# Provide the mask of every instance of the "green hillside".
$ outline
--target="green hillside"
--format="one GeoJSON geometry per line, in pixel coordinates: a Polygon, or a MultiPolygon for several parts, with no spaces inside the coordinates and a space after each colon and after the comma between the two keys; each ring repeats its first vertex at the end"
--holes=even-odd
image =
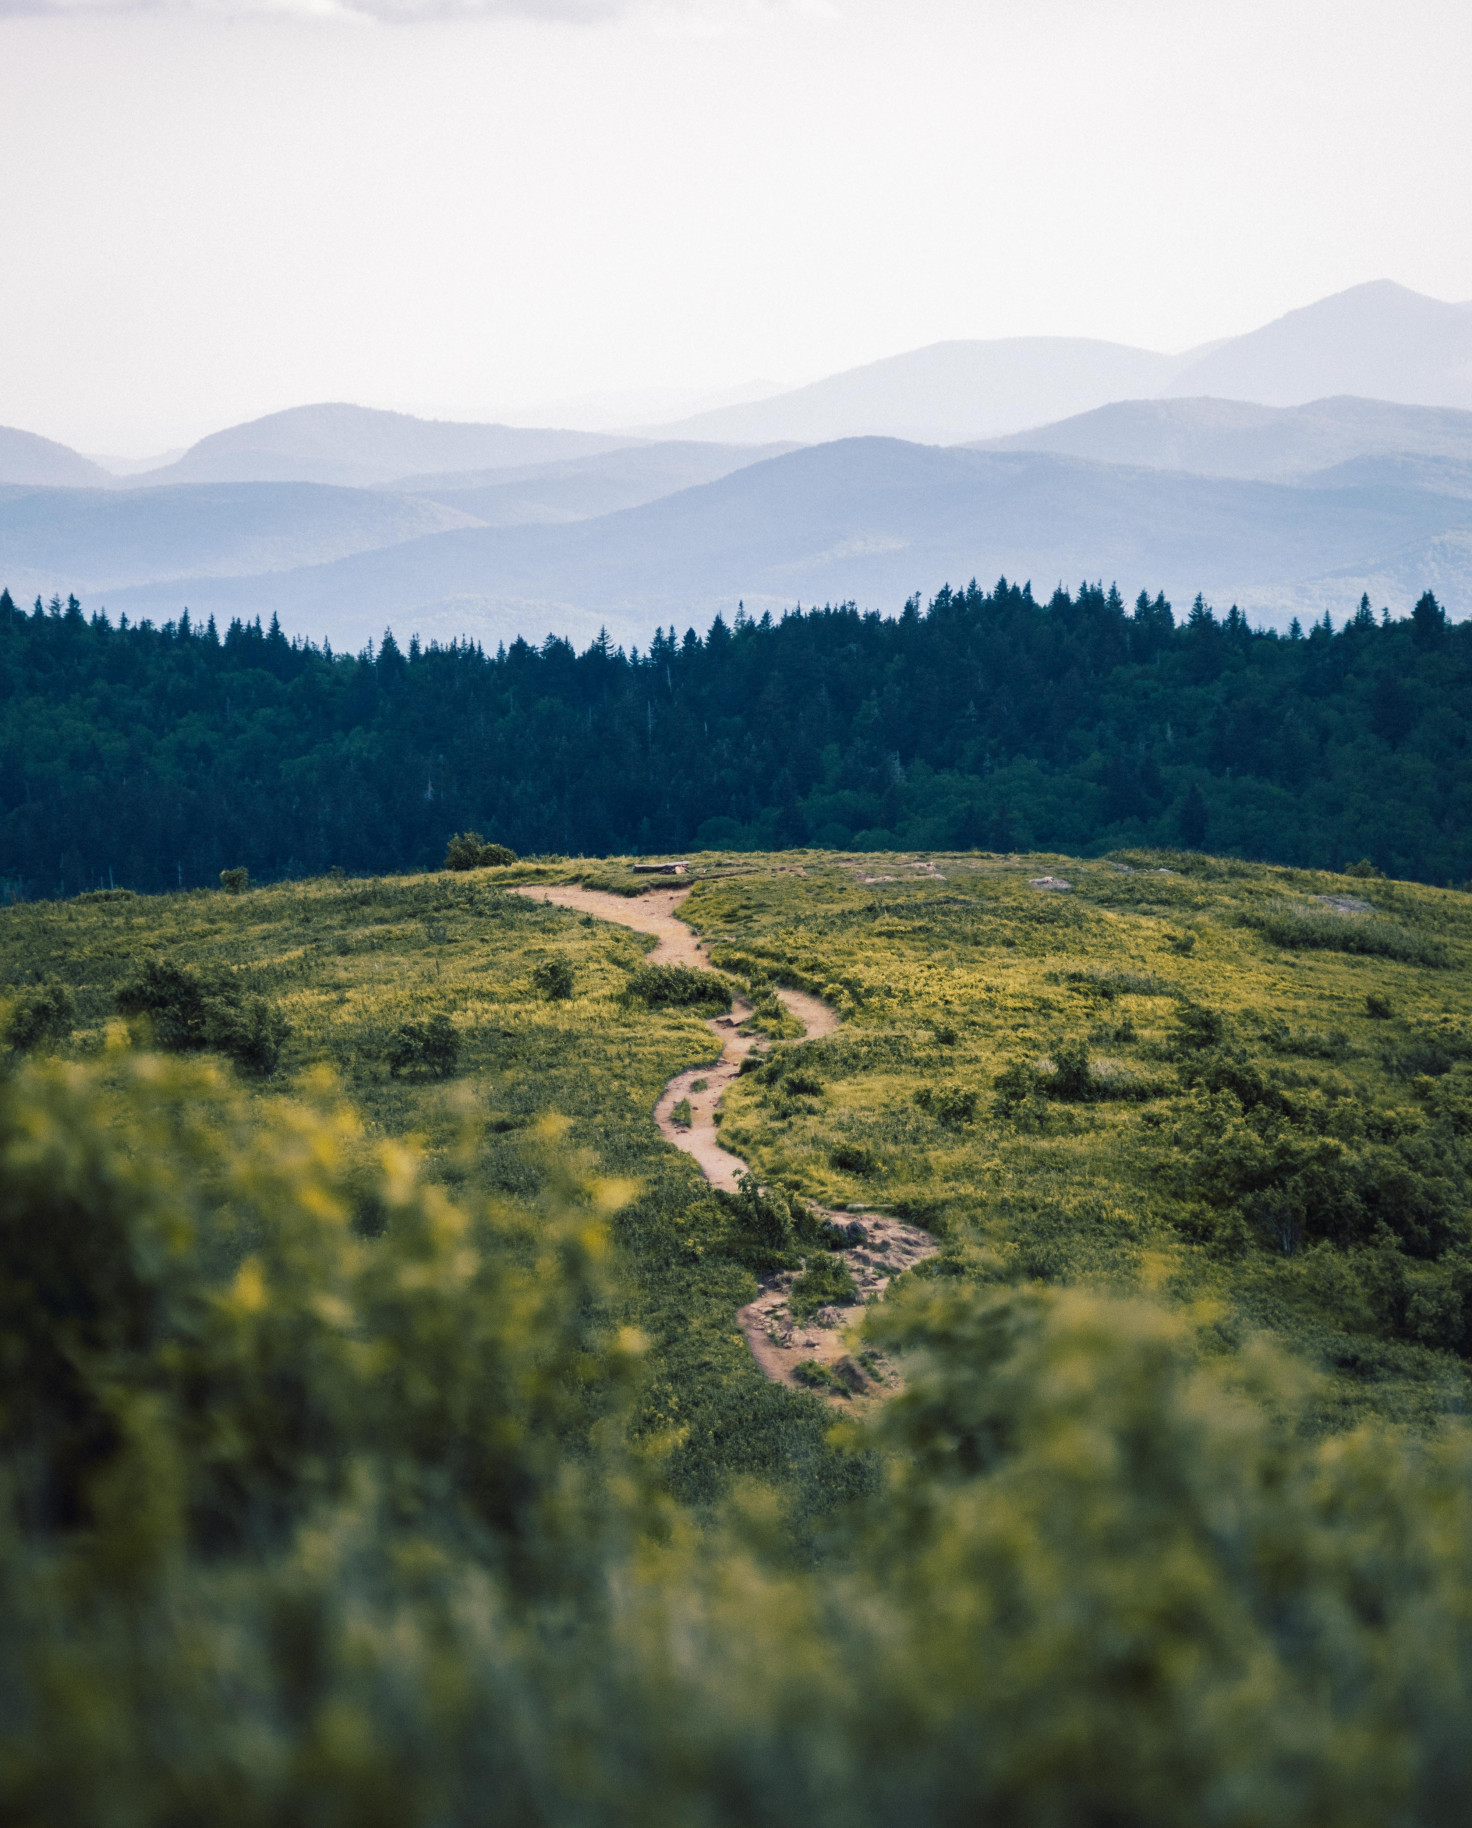
{"type": "Polygon", "coordinates": [[[650,1120],[664,1082],[719,1050],[698,1009],[678,1005],[634,933],[509,891],[577,880],[631,897],[648,884],[621,859],[22,905],[0,911],[9,1062],[0,1085],[0,1434],[4,1444],[0,1786],[11,1819],[39,1822],[443,1822],[938,1823],[1453,1822],[1472,1795],[1460,1728],[1470,1683],[1472,1444],[1463,1428],[1472,1344],[1472,896],[1449,890],[1156,851],[1109,855],[703,853],[682,912],[769,1027],[774,984],[820,993],[844,1019],[821,1041],[766,1040],[727,1096],[721,1138],[751,1162],[763,1192],[717,1195],[650,1120]],[[905,1387],[852,1400],[788,1390],[759,1374],[734,1319],[764,1274],[844,1258],[813,1206],[889,1211],[934,1232],[940,1253],[896,1282],[853,1349],[890,1353],[905,1387]]]}

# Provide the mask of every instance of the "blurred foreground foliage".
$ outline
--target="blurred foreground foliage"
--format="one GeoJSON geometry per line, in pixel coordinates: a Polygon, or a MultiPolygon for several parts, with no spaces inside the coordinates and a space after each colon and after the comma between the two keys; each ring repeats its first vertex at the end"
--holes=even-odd
{"type": "Polygon", "coordinates": [[[701,1511],[673,1497],[664,1469],[673,1444],[634,1428],[644,1341],[620,1321],[622,1264],[609,1225],[634,1189],[601,1179],[552,1123],[540,1125],[517,1196],[433,1184],[408,1144],[368,1137],[323,1072],[279,1098],[248,1097],[214,1064],[116,1051],[89,1062],[20,1062],[0,1084],[0,1814],[34,1828],[366,1824],[917,1824],[1454,1824],[1472,1804],[1472,1440],[1458,1421],[1418,1436],[1374,1422],[1326,1440],[1307,1429],[1308,1374],[1257,1346],[1223,1358],[1204,1349],[1213,1314],[1025,1283],[997,1290],[945,1275],[920,1282],[869,1316],[874,1341],[907,1354],[907,1388],[846,1435],[877,1462],[813,1544],[755,1480],[701,1511]]]}

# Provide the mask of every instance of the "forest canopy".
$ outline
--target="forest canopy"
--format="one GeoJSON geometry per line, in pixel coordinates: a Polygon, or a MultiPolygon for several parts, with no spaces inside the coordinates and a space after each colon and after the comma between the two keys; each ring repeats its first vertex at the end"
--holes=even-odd
{"type": "Polygon", "coordinates": [[[959,847],[1097,854],[1122,845],[1173,845],[1309,867],[1339,868],[1364,856],[1389,875],[1442,883],[1472,878],[1472,793],[1468,773],[1472,624],[1452,625],[1429,592],[1400,620],[1362,605],[1337,632],[1328,617],[1305,634],[1255,630],[1235,607],[1221,618],[1201,599],[1179,620],[1164,598],[1141,593],[1131,611],[1115,587],[1060,588],[1046,601],[1003,579],[991,590],[946,590],[890,619],[846,605],[657,633],[647,652],[624,653],[602,636],[581,653],[560,637],[486,653],[472,641],[402,648],[391,633],[356,656],[338,656],[258,622],[115,625],[71,599],[24,610],[0,593],[0,843],[8,898],[48,897],[106,885],[147,889],[214,884],[225,867],[245,867],[255,879],[437,867],[451,834],[469,829],[525,853],[596,854],[687,849],[959,847]]]}

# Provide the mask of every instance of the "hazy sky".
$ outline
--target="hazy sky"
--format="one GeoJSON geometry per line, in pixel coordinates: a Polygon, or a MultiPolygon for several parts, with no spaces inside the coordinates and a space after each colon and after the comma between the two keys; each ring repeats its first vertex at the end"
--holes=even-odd
{"type": "Polygon", "coordinates": [[[761,376],[792,383],[944,338],[1078,333],[1173,349],[1239,331],[1365,278],[1388,277],[1443,299],[1472,299],[1472,7],[1459,0],[657,0],[501,5],[479,0],[88,5],[0,2],[0,419],[94,451],[143,454],[288,404],[338,398],[449,417],[484,418],[599,389],[719,388],[761,376]]]}

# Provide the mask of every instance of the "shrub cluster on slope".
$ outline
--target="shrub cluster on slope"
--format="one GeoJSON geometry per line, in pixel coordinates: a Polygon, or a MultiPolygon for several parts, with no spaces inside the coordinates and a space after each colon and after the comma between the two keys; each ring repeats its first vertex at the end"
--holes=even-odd
{"type": "Polygon", "coordinates": [[[27,1067],[0,1082],[0,1440],[7,1472],[0,1507],[0,1808],[9,1820],[72,1824],[372,1822],[459,1828],[493,1819],[568,1828],[702,1822],[717,1828],[890,1828],[980,1820],[1279,1828],[1460,1823],[1472,1799],[1465,1719],[1472,1668],[1472,1437],[1457,1423],[1428,1445],[1375,1426],[1325,1442],[1302,1428],[1297,1375],[1264,1352],[1212,1369],[1187,1321],[1151,1306],[1076,1293],[923,1285],[872,1322],[877,1339],[910,1352],[908,1388],[851,1438],[883,1467],[883,1487],[834,1518],[819,1555],[796,1553],[779,1508],[755,1487],[712,1516],[684,1508],[663,1490],[659,1452],[626,1434],[643,1341],[615,1323],[619,1286],[606,1223],[626,1193],[552,1154],[521,1201],[436,1188],[401,1144],[374,1147],[368,1185],[387,1222],[373,1239],[354,1228],[356,1125],[322,1081],[295,1101],[249,1108],[211,1067],[139,1058],[89,1068],[27,1067]]]}
{"type": "Polygon", "coordinates": [[[1364,855],[1389,874],[1441,882],[1471,877],[1472,625],[1450,626],[1429,593],[1404,620],[1380,623],[1366,604],[1336,633],[1323,624],[1299,639],[1252,631],[1235,609],[1221,620],[1200,600],[1179,624],[1168,603],[1142,594],[1131,613],[1114,589],[1059,590],[1045,603],[1005,579],[989,590],[946,591],[890,620],[846,606],[657,636],[646,654],[520,641],[490,656],[473,643],[403,650],[389,634],[375,653],[338,657],[254,624],[116,627],[58,599],[27,614],[0,593],[0,848],[9,895],[50,896],[121,881],[141,889],[216,883],[223,868],[247,868],[253,878],[423,868],[525,854],[737,848],[943,846],[1084,851],[1162,842],[1333,869],[1364,855]]]}
{"type": "Polygon", "coordinates": [[[1145,1274],[1218,1307],[1221,1338],[1237,1347],[1263,1326],[1327,1373],[1324,1424],[1371,1412],[1424,1421],[1467,1400],[1472,1340],[1472,1014],[1465,973],[1472,951],[1472,898],[1460,893],[1170,854],[1129,852],[1097,862],[934,855],[906,879],[868,883],[865,868],[804,857],[802,878],[760,874],[698,883],[685,912],[749,957],[782,958],[812,979],[841,978],[851,988],[845,1027],[741,1076],[727,1096],[722,1141],[748,1159],[765,1182],[832,1207],[868,1200],[928,1225],[945,1239],[930,1272],[984,1285],[1021,1279],[1131,1287],[1145,1274]],[[1302,908],[1315,943],[1279,918],[1283,906],[1302,908]],[[1037,889],[1045,869],[1069,891],[1037,889]]]}

